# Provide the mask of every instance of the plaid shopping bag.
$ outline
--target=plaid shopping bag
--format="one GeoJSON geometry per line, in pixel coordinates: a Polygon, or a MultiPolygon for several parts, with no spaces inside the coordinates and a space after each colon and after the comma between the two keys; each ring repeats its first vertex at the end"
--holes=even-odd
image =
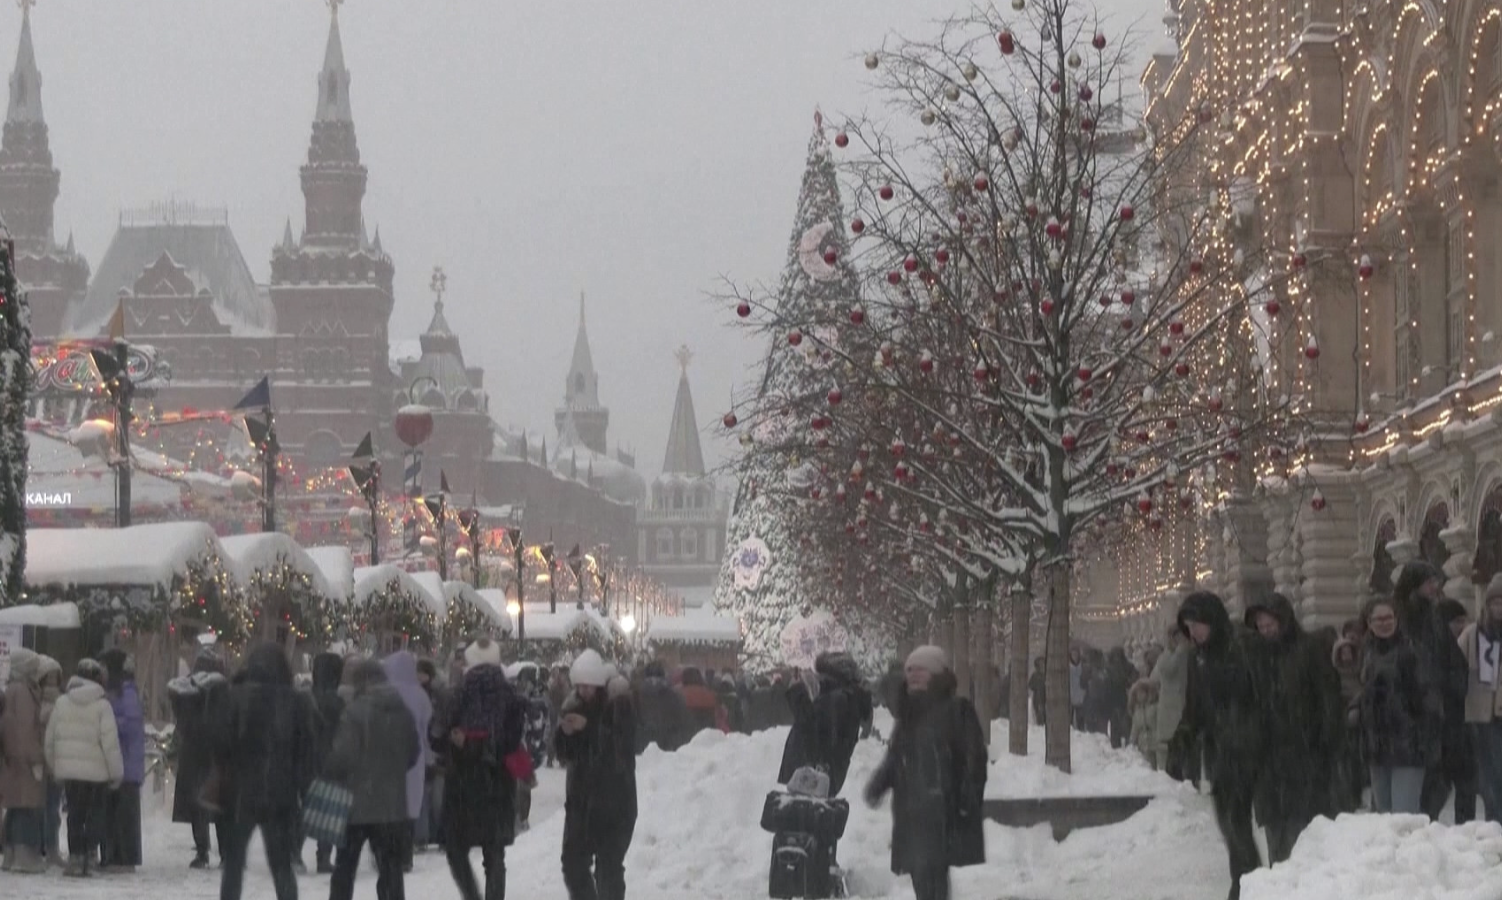
{"type": "Polygon", "coordinates": [[[302,816],[305,836],[316,841],[331,843],[336,846],[343,846],[349,817],[353,801],[353,793],[345,787],[323,779],[316,779],[304,799],[302,816]]]}

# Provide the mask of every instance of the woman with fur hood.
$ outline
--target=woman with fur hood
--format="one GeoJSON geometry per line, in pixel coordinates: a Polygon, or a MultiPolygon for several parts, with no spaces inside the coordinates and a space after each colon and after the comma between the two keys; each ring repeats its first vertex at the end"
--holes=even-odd
{"type": "Polygon", "coordinates": [[[904,668],[905,682],[895,701],[894,728],[885,758],[864,790],[867,803],[874,808],[889,791],[893,794],[892,814],[891,867],[895,874],[910,874],[917,900],[948,900],[950,893],[949,868],[985,862],[982,801],[987,773],[987,755],[979,717],[969,701],[956,695],[957,682],[942,648],[922,645],[909,655],[904,668]]]}
{"type": "Polygon", "coordinates": [[[0,746],[4,749],[0,762],[0,792],[5,810],[3,833],[4,853],[3,869],[21,874],[37,874],[45,872],[44,814],[47,797],[44,761],[42,702],[39,674],[42,657],[28,649],[18,648],[12,651],[9,682],[5,687],[4,713],[0,715],[0,746]]]}
{"type": "Polygon", "coordinates": [[[224,701],[229,686],[222,659],[211,649],[205,648],[196,657],[189,675],[171,680],[167,687],[174,718],[174,732],[178,749],[172,816],[173,822],[190,824],[195,850],[190,869],[205,869],[209,867],[210,823],[214,826],[216,846],[222,860],[225,841],[223,820],[199,803],[200,792],[210,778],[213,766],[212,737],[207,728],[210,709],[224,701]]]}
{"type": "Polygon", "coordinates": [[[577,657],[569,671],[573,691],[562,706],[555,746],[559,760],[567,767],[565,818],[562,858],[563,879],[571,900],[625,900],[624,860],[632,838],[637,815],[635,721],[630,685],[593,650],[587,649],[577,657]]]}
{"type": "Polygon", "coordinates": [[[68,809],[67,816],[68,863],[64,875],[85,878],[89,874],[89,867],[102,842],[108,792],[121,784],[124,778],[124,767],[115,715],[107,698],[105,687],[107,676],[102,665],[92,658],[79,661],[65,693],[59,697],[45,731],[44,752],[47,766],[63,784],[68,809]]]}

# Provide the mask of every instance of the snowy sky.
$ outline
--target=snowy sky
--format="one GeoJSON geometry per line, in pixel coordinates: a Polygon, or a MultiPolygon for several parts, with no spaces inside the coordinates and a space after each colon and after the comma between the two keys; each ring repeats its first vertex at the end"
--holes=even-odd
{"type": "MultiPolygon", "coordinates": [[[[697,353],[691,371],[707,458],[720,461],[730,445],[711,436],[735,386],[743,383],[761,350],[725,326],[734,314],[706,300],[724,274],[742,283],[775,281],[783,264],[814,106],[831,120],[875,105],[858,58],[893,31],[916,36],[967,4],[948,0],[764,0],[736,3],[597,0],[351,0],[339,12],[358,138],[371,177],[363,211],[397,265],[393,342],[419,333],[431,316],[430,271],[438,263],[448,272],[447,319],[463,337],[467,361],[483,365],[497,421],[550,430],[571,352],[580,290],[589,296],[589,323],[602,400],[612,408],[611,440],[638,451],[638,465],[649,477],[659,471],[678,373],[672,350],[685,342],[697,353]]],[[[32,14],[55,163],[63,173],[56,225],[96,267],[113,233],[119,210],[167,199],[224,207],[257,280],[268,280],[270,251],[289,216],[298,230],[304,208],[296,170],[305,158],[329,14],[318,0],[42,0],[32,14]]],[[[1107,4],[1116,20],[1151,30],[1140,57],[1155,43],[1162,6],[1154,0],[1107,4]]],[[[0,50],[9,69],[21,14],[9,4],[0,9],[0,50]]]]}

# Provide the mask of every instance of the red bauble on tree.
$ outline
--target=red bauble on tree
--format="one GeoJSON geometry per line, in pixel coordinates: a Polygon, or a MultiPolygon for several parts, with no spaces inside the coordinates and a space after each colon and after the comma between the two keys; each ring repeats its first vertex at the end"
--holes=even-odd
{"type": "Polygon", "coordinates": [[[1264,309],[1269,316],[1274,318],[1278,316],[1281,310],[1281,304],[1275,299],[1269,299],[1264,305],[1264,309]]]}
{"type": "Polygon", "coordinates": [[[831,266],[835,265],[839,258],[838,251],[832,247],[826,249],[823,254],[823,258],[826,264],[831,266]]]}
{"type": "Polygon", "coordinates": [[[1130,205],[1124,205],[1120,208],[1119,215],[1122,221],[1130,221],[1134,219],[1135,213],[1134,208],[1130,205]]]}
{"type": "Polygon", "coordinates": [[[1015,50],[1015,36],[1008,30],[1003,30],[997,34],[997,40],[1000,51],[1005,55],[1011,55],[1015,50]]]}
{"type": "Polygon", "coordinates": [[[1152,511],[1153,505],[1150,495],[1144,490],[1137,495],[1136,501],[1136,505],[1139,511],[1145,515],[1152,511]]]}
{"type": "Polygon", "coordinates": [[[1324,510],[1327,505],[1327,501],[1320,491],[1316,489],[1311,498],[1311,508],[1316,512],[1324,510]]]}
{"type": "Polygon", "coordinates": [[[848,146],[849,142],[849,137],[845,132],[841,131],[836,134],[834,140],[835,145],[840,148],[844,148],[848,146]]]}
{"type": "Polygon", "coordinates": [[[736,311],[738,317],[743,318],[749,317],[752,311],[751,305],[747,302],[743,301],[737,304],[736,311]]]}
{"type": "Polygon", "coordinates": [[[1104,49],[1107,43],[1106,36],[1100,31],[1096,31],[1092,39],[1092,45],[1095,49],[1100,50],[1104,49]]]}
{"type": "Polygon", "coordinates": [[[795,347],[800,345],[803,340],[803,335],[801,331],[795,328],[788,333],[787,340],[790,345],[795,347]]]}
{"type": "Polygon", "coordinates": [[[1123,288],[1120,294],[1120,300],[1122,304],[1130,306],[1134,303],[1136,298],[1135,291],[1131,288],[1123,288]]]}
{"type": "Polygon", "coordinates": [[[1314,336],[1310,334],[1303,351],[1306,358],[1312,361],[1318,359],[1320,353],[1320,349],[1314,336]]]}
{"type": "Polygon", "coordinates": [[[864,308],[857,306],[851,309],[849,315],[849,319],[852,324],[857,326],[864,323],[866,316],[864,308]]]}
{"type": "Polygon", "coordinates": [[[855,234],[859,235],[865,230],[865,222],[860,218],[854,218],[851,223],[851,231],[855,234]]]}
{"type": "Polygon", "coordinates": [[[827,395],[827,401],[832,406],[839,405],[843,399],[842,391],[837,386],[830,389],[827,395]]]}
{"type": "Polygon", "coordinates": [[[906,272],[911,273],[916,271],[918,267],[918,260],[913,256],[909,255],[903,259],[903,268],[906,272]]]}
{"type": "Polygon", "coordinates": [[[884,184],[878,188],[878,195],[883,201],[891,200],[894,196],[895,192],[892,186],[888,184],[884,184]]]}
{"type": "Polygon", "coordinates": [[[990,184],[988,176],[983,173],[976,175],[974,179],[974,187],[977,192],[985,192],[989,190],[990,184]]]}
{"type": "Polygon", "coordinates": [[[1358,261],[1358,275],[1363,280],[1369,279],[1374,272],[1374,265],[1369,255],[1363,254],[1358,261]]]}
{"type": "Polygon", "coordinates": [[[1044,297],[1040,302],[1039,308],[1041,313],[1046,317],[1052,316],[1055,308],[1055,301],[1050,297],[1044,297]]]}
{"type": "Polygon", "coordinates": [[[723,426],[727,429],[733,429],[738,423],[738,418],[734,412],[727,412],[722,419],[723,426]]]}
{"type": "Polygon", "coordinates": [[[890,285],[899,285],[902,280],[902,273],[895,271],[890,271],[887,275],[887,280],[890,285]]]}

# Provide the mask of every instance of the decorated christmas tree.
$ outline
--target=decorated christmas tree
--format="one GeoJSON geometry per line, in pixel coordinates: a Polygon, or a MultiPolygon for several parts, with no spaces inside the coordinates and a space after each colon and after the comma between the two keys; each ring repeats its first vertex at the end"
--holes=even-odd
{"type": "Polygon", "coordinates": [[[785,452],[804,443],[804,410],[812,396],[822,397],[835,383],[835,357],[830,348],[839,341],[838,325],[858,303],[859,277],[847,261],[848,239],[836,170],[821,115],[816,113],[784,272],[776,290],[763,298],[738,299],[735,313],[745,326],[760,329],[771,343],[755,395],[742,399],[724,419],[726,427],[739,431],[744,451],[737,462],[739,486],[727,535],[727,557],[716,592],[716,607],[739,618],[746,633],[745,647],[752,666],[766,667],[784,662],[783,633],[794,619],[807,619],[813,632],[820,629],[813,593],[802,583],[793,521],[784,507],[788,483],[801,477],[797,458],[785,452]],[[789,319],[810,325],[809,337],[753,323],[789,319]],[[752,318],[754,305],[768,315],[752,318]]]}
{"type": "Polygon", "coordinates": [[[14,244],[7,238],[0,245],[0,393],[0,462],[0,605],[14,604],[22,591],[25,554],[26,509],[25,504],[28,452],[25,430],[25,413],[30,384],[30,336],[27,307],[19,291],[14,268],[14,244]]]}

